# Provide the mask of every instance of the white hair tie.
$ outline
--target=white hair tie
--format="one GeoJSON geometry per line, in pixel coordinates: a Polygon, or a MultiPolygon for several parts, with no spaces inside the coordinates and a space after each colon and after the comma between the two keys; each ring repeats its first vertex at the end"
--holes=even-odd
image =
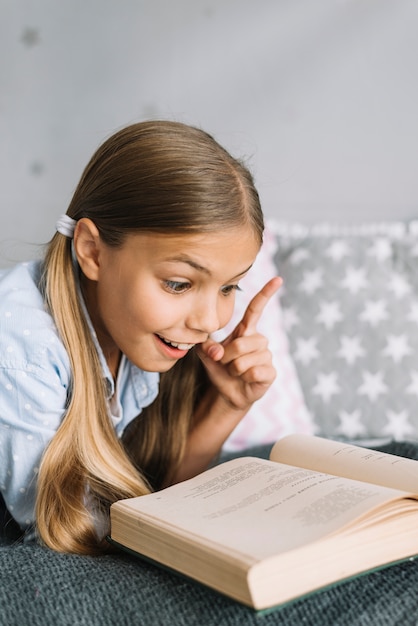
{"type": "Polygon", "coordinates": [[[66,214],[62,214],[59,218],[56,223],[56,231],[69,238],[73,238],[75,228],[77,221],[72,218],[66,214]]]}

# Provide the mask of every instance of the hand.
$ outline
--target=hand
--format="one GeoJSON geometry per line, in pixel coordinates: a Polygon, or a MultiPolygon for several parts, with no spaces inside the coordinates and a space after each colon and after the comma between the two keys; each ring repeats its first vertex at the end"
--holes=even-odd
{"type": "Polygon", "coordinates": [[[262,335],[258,333],[256,327],[266,305],[282,284],[282,278],[275,277],[266,284],[250,302],[241,321],[227,338],[219,343],[210,338],[196,349],[205,367],[212,383],[229,407],[238,410],[248,410],[252,403],[262,397],[273,381],[276,375],[268,345],[267,339],[262,335]]]}

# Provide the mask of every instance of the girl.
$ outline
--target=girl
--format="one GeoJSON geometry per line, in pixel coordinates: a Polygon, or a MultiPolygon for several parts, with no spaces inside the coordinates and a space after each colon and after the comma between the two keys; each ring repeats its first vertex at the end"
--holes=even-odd
{"type": "Polygon", "coordinates": [[[116,133],[99,148],[84,171],[66,215],[62,216],[42,262],[25,263],[1,274],[0,291],[0,491],[10,513],[30,538],[35,532],[46,545],[58,551],[92,554],[105,549],[109,505],[117,499],[137,496],[187,478],[205,469],[254,401],[262,396],[275,377],[266,340],[255,331],[264,306],[280,285],[280,278],[272,279],[251,302],[240,324],[226,340],[217,344],[210,335],[231,319],[238,282],[252,266],[262,241],[263,221],[258,195],[248,170],[202,131],[179,123],[157,121],[134,124],[116,133]]]}

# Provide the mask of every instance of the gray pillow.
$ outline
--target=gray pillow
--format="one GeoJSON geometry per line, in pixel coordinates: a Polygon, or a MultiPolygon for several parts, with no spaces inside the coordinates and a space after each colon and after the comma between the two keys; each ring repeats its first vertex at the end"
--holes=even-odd
{"type": "Polygon", "coordinates": [[[275,260],[285,283],[280,295],[289,344],[307,405],[315,425],[317,434],[358,440],[384,438],[399,440],[418,440],[418,223],[389,223],[350,228],[320,224],[311,227],[271,222],[270,227],[276,234],[278,245],[275,260]]]}

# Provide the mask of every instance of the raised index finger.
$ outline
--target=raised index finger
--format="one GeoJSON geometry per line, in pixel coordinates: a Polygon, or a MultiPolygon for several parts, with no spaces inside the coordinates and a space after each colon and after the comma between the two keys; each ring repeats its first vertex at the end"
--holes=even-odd
{"type": "Polygon", "coordinates": [[[281,277],[274,277],[267,282],[264,286],[253,298],[248,305],[243,317],[238,326],[240,336],[247,336],[252,334],[256,331],[256,327],[266,306],[271,298],[278,290],[282,284],[282,280],[281,277]]]}

